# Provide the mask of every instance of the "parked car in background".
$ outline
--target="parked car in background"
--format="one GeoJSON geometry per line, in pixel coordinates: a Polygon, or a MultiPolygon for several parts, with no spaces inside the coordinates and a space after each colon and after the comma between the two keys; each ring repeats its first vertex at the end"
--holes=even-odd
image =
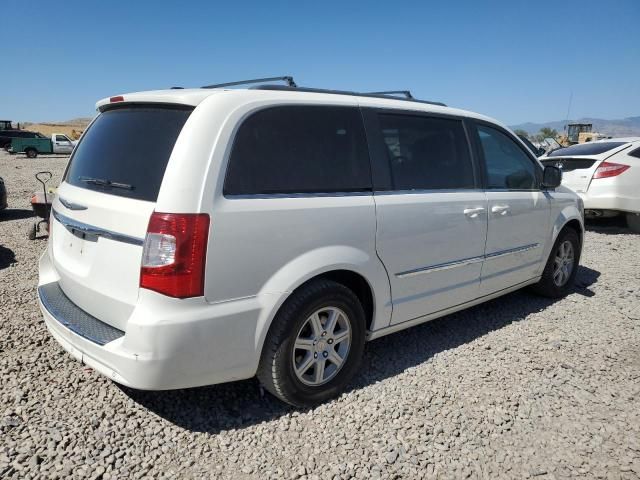
{"type": "Polygon", "coordinates": [[[8,205],[7,192],[6,187],[4,181],[2,177],[0,177],[0,210],[2,210],[6,209],[8,205]]]}
{"type": "Polygon", "coordinates": [[[45,136],[37,132],[28,131],[24,130],[2,130],[0,133],[0,148],[8,149],[11,145],[13,139],[31,139],[46,138],[45,136]]]}
{"type": "Polygon", "coordinates": [[[624,215],[631,230],[640,233],[640,136],[631,138],[615,138],[576,145],[556,150],[540,159],[544,165],[555,165],[563,170],[563,184],[578,193],[584,201],[585,216],[593,218],[624,215]]]}
{"type": "Polygon", "coordinates": [[[544,167],[509,129],[488,117],[434,103],[382,95],[300,88],[293,85],[226,90],[222,86],[125,94],[99,101],[99,114],[77,145],[52,205],[51,238],[39,266],[39,300],[46,324],[55,339],[72,355],[114,381],[140,389],[175,389],[257,377],[272,394],[293,405],[312,405],[339,393],[359,367],[365,342],[529,286],[552,298],[569,293],[577,271],[583,236],[582,204],[577,194],[560,186],[561,172],[554,166],[544,167]]]}
{"type": "Polygon", "coordinates": [[[11,153],[25,153],[30,158],[35,158],[39,154],[70,154],[77,143],[65,135],[60,133],[53,133],[50,138],[42,136],[35,138],[13,138],[8,151],[11,153]]]}

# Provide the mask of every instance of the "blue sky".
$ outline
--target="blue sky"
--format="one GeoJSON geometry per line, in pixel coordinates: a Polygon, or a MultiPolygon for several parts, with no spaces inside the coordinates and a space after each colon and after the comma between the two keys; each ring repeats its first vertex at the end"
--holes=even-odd
{"type": "Polygon", "coordinates": [[[179,86],[194,86],[253,77],[292,74],[300,85],[351,90],[409,89],[417,96],[484,113],[509,124],[565,119],[570,93],[574,93],[570,117],[617,118],[640,115],[640,0],[580,1],[477,1],[367,2],[329,1],[261,2],[73,0],[56,1],[2,0],[3,19],[0,28],[4,45],[0,82],[0,118],[35,121],[64,120],[80,116],[92,116],[97,99],[124,92],[179,86]]]}

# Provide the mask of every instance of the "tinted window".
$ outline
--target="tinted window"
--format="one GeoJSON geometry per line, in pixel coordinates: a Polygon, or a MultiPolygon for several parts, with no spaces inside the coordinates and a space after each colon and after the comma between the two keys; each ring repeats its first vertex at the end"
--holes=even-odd
{"type": "Polygon", "coordinates": [[[67,142],[69,141],[67,137],[63,135],[56,135],[56,141],[59,142],[67,142]]]}
{"type": "Polygon", "coordinates": [[[566,148],[562,148],[554,151],[549,154],[548,157],[561,156],[588,155],[596,155],[619,147],[625,144],[625,142],[604,142],[600,143],[587,143],[574,145],[566,148]]]}
{"type": "Polygon", "coordinates": [[[630,152],[629,155],[632,156],[639,158],[640,158],[640,148],[636,148],[636,149],[630,152]]]}
{"type": "Polygon", "coordinates": [[[484,155],[486,167],[488,188],[526,190],[538,188],[536,179],[538,168],[520,146],[512,139],[497,129],[480,125],[477,130],[484,155]]]}
{"type": "Polygon", "coordinates": [[[539,148],[534,145],[528,138],[520,135],[518,135],[518,136],[523,143],[527,146],[536,157],[539,155],[539,148]]]}
{"type": "Polygon", "coordinates": [[[543,165],[548,166],[548,165],[555,166],[561,169],[565,173],[570,171],[582,169],[587,169],[591,168],[596,161],[592,159],[578,158],[556,158],[552,159],[542,160],[543,165]]]}
{"type": "Polygon", "coordinates": [[[361,114],[357,108],[348,107],[300,106],[283,106],[258,111],[245,120],[236,134],[224,187],[224,194],[250,194],[340,192],[372,190],[369,160],[361,114]]]}
{"type": "Polygon", "coordinates": [[[390,164],[393,188],[397,190],[432,189],[455,189],[474,188],[473,168],[464,129],[461,121],[408,115],[388,114],[379,114],[380,125],[390,164]]]}
{"type": "Polygon", "coordinates": [[[127,107],[107,111],[101,114],[88,129],[75,151],[65,176],[65,181],[76,186],[120,196],[150,201],[156,200],[167,163],[177,138],[192,109],[161,107],[127,107]],[[108,182],[122,184],[118,186],[110,186],[108,182]]]}

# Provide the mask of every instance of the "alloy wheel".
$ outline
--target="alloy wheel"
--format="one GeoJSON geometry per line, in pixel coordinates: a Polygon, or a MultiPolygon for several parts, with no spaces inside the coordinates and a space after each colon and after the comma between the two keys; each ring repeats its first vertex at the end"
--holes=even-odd
{"type": "Polygon", "coordinates": [[[298,333],[294,344],[292,357],[293,367],[297,378],[306,385],[313,386],[318,386],[328,382],[336,376],[346,362],[351,344],[351,324],[347,315],[340,308],[329,306],[317,310],[306,319],[298,333]]]}
{"type": "Polygon", "coordinates": [[[553,280],[556,286],[561,287],[565,285],[569,279],[573,271],[574,265],[574,251],[573,244],[568,240],[566,240],[558,246],[554,260],[554,265],[553,280]]]}

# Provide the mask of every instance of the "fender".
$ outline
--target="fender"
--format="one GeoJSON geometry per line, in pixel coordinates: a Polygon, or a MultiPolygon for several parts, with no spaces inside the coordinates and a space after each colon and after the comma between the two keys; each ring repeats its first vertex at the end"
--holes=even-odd
{"type": "Polygon", "coordinates": [[[545,247],[544,255],[545,263],[541,265],[541,273],[546,264],[546,260],[549,256],[552,248],[560,232],[569,221],[576,220],[579,222],[581,230],[580,235],[582,241],[584,237],[584,221],[582,209],[582,200],[575,194],[571,191],[563,187],[559,187],[556,192],[550,193],[552,199],[550,216],[551,230],[551,236],[550,240],[545,247]]]}
{"type": "Polygon", "coordinates": [[[391,295],[389,282],[386,271],[376,255],[350,246],[337,245],[311,250],[295,258],[278,270],[265,284],[258,295],[260,302],[263,306],[256,326],[255,341],[256,352],[261,352],[263,344],[272,321],[279,309],[294,290],[309,280],[322,274],[338,270],[347,270],[361,275],[368,283],[372,292],[374,308],[372,326],[371,331],[388,326],[391,319],[391,295]],[[327,259],[332,259],[331,263],[327,265],[327,259]]]}

